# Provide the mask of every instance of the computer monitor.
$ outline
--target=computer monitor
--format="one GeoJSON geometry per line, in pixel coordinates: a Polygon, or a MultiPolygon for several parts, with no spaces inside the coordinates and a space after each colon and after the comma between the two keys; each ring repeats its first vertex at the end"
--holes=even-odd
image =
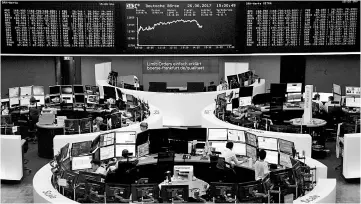
{"type": "Polygon", "coordinates": [[[136,154],[136,145],[134,144],[116,144],[115,147],[115,157],[122,157],[122,151],[125,149],[127,149],[129,154],[133,155],[134,157],[136,154]]]}
{"type": "Polygon", "coordinates": [[[258,145],[257,140],[257,136],[254,134],[247,132],[245,132],[246,143],[252,146],[257,147],[258,145]]]}
{"type": "Polygon", "coordinates": [[[234,143],[233,146],[233,151],[236,155],[243,156],[243,155],[246,156],[246,144],[242,143],[234,143]]]}
{"type": "Polygon", "coordinates": [[[361,102],[360,98],[355,98],[351,97],[353,98],[346,98],[346,105],[347,107],[356,108],[361,108],[361,102]]]}
{"type": "Polygon", "coordinates": [[[346,86],[345,95],[348,96],[356,96],[360,97],[361,92],[360,94],[360,92],[361,88],[359,87],[354,87],[346,86]]]}
{"type": "Polygon", "coordinates": [[[258,146],[260,149],[271,150],[278,151],[278,140],[277,138],[265,137],[258,137],[258,146]]]}
{"type": "Polygon", "coordinates": [[[31,96],[32,94],[32,86],[27,86],[23,87],[20,87],[20,96],[31,96]]]}
{"type": "Polygon", "coordinates": [[[83,95],[74,95],[75,103],[77,103],[84,104],[85,102],[85,96],[83,95]]]}
{"type": "Polygon", "coordinates": [[[62,94],[61,97],[61,101],[64,103],[68,104],[72,104],[73,102],[73,95],[71,94],[62,94]]]}
{"type": "Polygon", "coordinates": [[[216,149],[214,150],[217,152],[223,152],[225,150],[226,146],[226,142],[224,141],[211,141],[210,143],[209,141],[209,146],[216,149]]]}
{"type": "Polygon", "coordinates": [[[62,176],[61,174],[61,178],[66,179],[68,184],[70,185],[67,185],[71,188],[74,187],[74,186],[77,182],[79,175],[78,173],[71,171],[63,171],[62,176]]]}
{"type": "Polygon", "coordinates": [[[105,86],[103,86],[104,95],[104,99],[106,100],[110,98],[114,99],[115,101],[116,97],[116,91],[115,87],[105,86]]]}
{"type": "Polygon", "coordinates": [[[37,105],[41,105],[39,106],[44,105],[45,105],[45,97],[40,95],[38,96],[33,96],[36,100],[37,101],[37,105]]]}
{"type": "Polygon", "coordinates": [[[20,100],[19,102],[19,98],[9,98],[9,103],[10,107],[14,107],[19,106],[20,100]]]}
{"type": "Polygon", "coordinates": [[[78,157],[72,157],[72,171],[78,170],[89,169],[93,166],[91,166],[92,156],[80,156],[78,157]]]}
{"type": "Polygon", "coordinates": [[[96,160],[100,160],[100,148],[97,148],[95,152],[93,154],[93,159],[96,160]]]}
{"type": "MultiPolygon", "coordinates": [[[[107,198],[111,197],[115,197],[113,198],[116,203],[120,203],[120,200],[116,200],[116,196],[126,200],[130,198],[131,192],[131,185],[127,184],[121,184],[111,183],[107,183],[106,186],[106,192],[107,198]]],[[[107,200],[108,202],[108,199],[107,200]]]]}
{"type": "Polygon", "coordinates": [[[38,96],[44,96],[45,94],[44,87],[42,86],[33,86],[33,95],[38,96]]]}
{"type": "Polygon", "coordinates": [[[270,92],[272,96],[284,96],[287,90],[287,84],[282,83],[278,84],[272,83],[270,87],[270,92]]]}
{"type": "Polygon", "coordinates": [[[247,87],[240,87],[239,90],[239,97],[252,97],[253,93],[253,86],[249,86],[247,87]]]}
{"type": "Polygon", "coordinates": [[[91,147],[92,141],[82,141],[84,142],[80,142],[74,143],[72,145],[71,152],[71,156],[74,157],[80,156],[83,155],[89,155],[91,152],[91,147]]]}
{"type": "Polygon", "coordinates": [[[290,182],[288,183],[292,184],[294,183],[293,178],[293,172],[291,168],[287,168],[285,169],[279,169],[270,172],[270,178],[275,185],[277,186],[281,186],[286,182],[290,182]]]}
{"type": "Polygon", "coordinates": [[[20,99],[20,106],[29,106],[30,105],[30,101],[31,95],[29,96],[21,96],[20,99]]]}
{"type": "Polygon", "coordinates": [[[115,132],[115,142],[118,144],[135,144],[136,142],[136,132],[134,131],[126,131],[122,132],[115,132]]]}
{"type": "Polygon", "coordinates": [[[133,202],[150,202],[155,200],[158,199],[159,191],[158,184],[154,183],[152,184],[133,184],[131,185],[132,199],[133,202]]]}
{"type": "Polygon", "coordinates": [[[254,192],[258,192],[262,191],[262,186],[260,181],[250,181],[252,182],[239,183],[238,186],[238,197],[240,201],[245,200],[249,200],[249,199],[254,197],[254,192]]]}
{"type": "Polygon", "coordinates": [[[113,132],[109,132],[111,133],[105,133],[101,135],[100,136],[100,147],[111,145],[115,144],[114,143],[115,137],[115,133],[113,132]]]}
{"type": "Polygon", "coordinates": [[[290,103],[295,102],[301,102],[303,97],[303,94],[301,93],[288,93],[286,97],[287,97],[286,101],[290,103]]]}
{"type": "Polygon", "coordinates": [[[291,156],[293,156],[293,152],[294,144],[293,142],[281,139],[278,139],[279,144],[279,148],[280,152],[287,154],[291,156]]]}
{"type": "Polygon", "coordinates": [[[187,82],[187,91],[190,92],[203,92],[204,90],[204,82],[187,82]]]}
{"type": "Polygon", "coordinates": [[[243,130],[228,129],[228,141],[232,141],[246,143],[245,136],[245,134],[243,130]]]}
{"type": "Polygon", "coordinates": [[[302,92],[302,83],[287,83],[287,87],[286,92],[289,93],[298,93],[302,92]]]}
{"type": "Polygon", "coordinates": [[[220,93],[222,94],[218,94],[217,97],[217,101],[224,100],[226,100],[226,93],[220,93]]]}
{"type": "Polygon", "coordinates": [[[67,158],[68,156],[69,148],[70,144],[68,143],[63,147],[62,147],[60,151],[61,157],[60,156],[61,160],[67,158]]]}
{"type": "Polygon", "coordinates": [[[97,86],[91,86],[92,93],[95,95],[99,95],[100,93],[99,87],[97,86]]]}
{"type": "Polygon", "coordinates": [[[99,95],[88,95],[87,98],[87,104],[99,104],[99,95]]]}
{"type": "Polygon", "coordinates": [[[112,158],[116,157],[115,156],[115,146],[113,145],[108,146],[100,147],[100,160],[104,160],[112,158]]]}
{"type": "Polygon", "coordinates": [[[166,92],[167,87],[167,83],[165,82],[149,82],[149,91],[156,92],[166,92]]]}
{"type": "Polygon", "coordinates": [[[57,95],[61,93],[60,88],[60,86],[49,86],[49,94],[52,95],[57,95]]]}
{"type": "Polygon", "coordinates": [[[69,171],[71,168],[71,160],[69,156],[68,158],[62,161],[61,164],[61,169],[64,171],[69,171]]]}
{"type": "Polygon", "coordinates": [[[78,181],[85,182],[100,182],[102,178],[102,175],[97,173],[88,172],[82,171],[80,171],[79,174],[78,181]]]}
{"type": "Polygon", "coordinates": [[[126,94],[127,103],[129,104],[133,104],[134,100],[134,96],[129,94],[126,94]]]}
{"type": "Polygon", "coordinates": [[[252,103],[256,105],[265,104],[269,104],[271,100],[271,96],[270,93],[266,93],[262,94],[258,94],[254,96],[253,95],[252,102],[252,103]]]}
{"type": "Polygon", "coordinates": [[[341,86],[336,84],[333,84],[333,93],[337,94],[338,95],[342,95],[341,90],[341,86]]]}
{"type": "Polygon", "coordinates": [[[227,141],[228,138],[227,133],[228,135],[228,131],[227,129],[219,128],[209,128],[208,131],[208,141],[215,141],[213,140],[220,141],[227,141]]]}
{"type": "Polygon", "coordinates": [[[342,100],[342,96],[335,93],[333,93],[334,101],[335,102],[339,102],[340,104],[342,100]]]}
{"type": "Polygon", "coordinates": [[[122,91],[118,88],[116,88],[117,96],[117,100],[120,99],[122,99],[122,95],[123,95],[122,91]]]}
{"type": "Polygon", "coordinates": [[[266,152],[266,156],[265,161],[271,164],[279,164],[279,155],[277,151],[263,150],[266,152]]]}
{"type": "Polygon", "coordinates": [[[84,88],[85,86],[85,91],[87,94],[94,95],[92,88],[92,86],[90,85],[85,85],[84,88]]]}
{"type": "Polygon", "coordinates": [[[145,143],[144,143],[140,145],[137,146],[137,155],[138,157],[142,157],[150,154],[149,147],[149,143],[147,142],[145,143]]]}
{"type": "Polygon", "coordinates": [[[60,95],[54,95],[56,96],[51,96],[49,97],[50,103],[51,104],[59,104],[61,102],[60,95]]]}
{"type": "Polygon", "coordinates": [[[280,152],[280,154],[279,165],[280,165],[284,166],[288,168],[292,168],[291,158],[290,158],[291,156],[287,154],[280,152]]]}
{"type": "Polygon", "coordinates": [[[247,144],[246,147],[246,157],[247,155],[250,159],[251,157],[253,161],[256,161],[258,157],[257,156],[257,148],[253,146],[247,144]]]}
{"type": "Polygon", "coordinates": [[[233,98],[232,101],[232,110],[238,108],[239,106],[239,99],[237,98],[233,98]]]}
{"type": "Polygon", "coordinates": [[[239,100],[239,107],[249,106],[252,105],[252,97],[240,97],[239,100]]]}
{"type": "Polygon", "coordinates": [[[18,87],[12,87],[14,88],[9,88],[9,98],[16,98],[20,96],[20,92],[19,94],[20,90],[20,88],[18,87]]]}
{"type": "Polygon", "coordinates": [[[237,195],[238,188],[236,183],[227,183],[214,182],[210,183],[210,193],[213,198],[215,198],[216,202],[225,203],[226,200],[231,199],[235,199],[237,195]]]}
{"type": "Polygon", "coordinates": [[[189,186],[187,185],[163,185],[161,188],[161,196],[163,203],[171,203],[182,202],[186,202],[188,201],[189,193],[189,186]]]}
{"type": "Polygon", "coordinates": [[[82,85],[73,85],[74,94],[84,94],[85,93],[84,90],[84,86],[82,85]]]}

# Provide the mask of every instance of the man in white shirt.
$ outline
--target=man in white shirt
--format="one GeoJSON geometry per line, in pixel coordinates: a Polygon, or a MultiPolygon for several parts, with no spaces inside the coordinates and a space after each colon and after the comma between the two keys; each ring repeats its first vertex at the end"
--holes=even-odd
{"type": "Polygon", "coordinates": [[[225,158],[225,162],[226,162],[232,165],[232,168],[235,164],[237,166],[241,166],[242,163],[239,162],[237,158],[235,153],[232,151],[233,147],[233,142],[227,142],[226,147],[220,156],[221,157],[225,158]]]}
{"type": "Polygon", "coordinates": [[[97,174],[101,174],[105,176],[107,173],[106,169],[105,168],[101,166],[101,161],[99,160],[93,159],[91,162],[93,172],[97,174]]]}
{"type": "Polygon", "coordinates": [[[264,159],[266,158],[266,152],[264,150],[260,150],[259,153],[259,160],[256,161],[254,166],[255,170],[255,180],[259,180],[262,179],[269,173],[268,164],[264,159]]]}
{"type": "Polygon", "coordinates": [[[325,107],[324,106],[320,99],[320,95],[319,94],[315,94],[314,97],[313,102],[317,103],[319,106],[319,111],[321,112],[325,111],[325,107]]]}

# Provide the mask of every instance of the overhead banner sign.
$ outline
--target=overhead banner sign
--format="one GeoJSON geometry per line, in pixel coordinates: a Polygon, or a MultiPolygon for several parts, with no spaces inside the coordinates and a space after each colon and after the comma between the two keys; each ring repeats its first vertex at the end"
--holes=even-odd
{"type": "Polygon", "coordinates": [[[202,58],[194,58],[190,57],[178,58],[171,57],[169,58],[143,58],[143,74],[159,74],[166,73],[164,74],[181,73],[219,73],[218,59],[202,58]]]}

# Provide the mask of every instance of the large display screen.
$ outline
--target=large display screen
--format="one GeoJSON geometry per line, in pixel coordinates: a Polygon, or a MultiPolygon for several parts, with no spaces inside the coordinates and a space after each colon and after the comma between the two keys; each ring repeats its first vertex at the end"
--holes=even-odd
{"type": "Polygon", "coordinates": [[[114,144],[115,135],[113,131],[112,133],[106,133],[100,136],[100,147],[106,146],[114,144]]]}
{"type": "Polygon", "coordinates": [[[215,128],[216,129],[209,128],[208,131],[208,140],[210,141],[214,140],[223,141],[227,141],[227,133],[228,133],[227,129],[215,128]]]}
{"type": "Polygon", "coordinates": [[[233,152],[237,155],[246,155],[246,144],[242,143],[234,143],[233,150],[233,152]]]}
{"type": "Polygon", "coordinates": [[[115,149],[114,145],[109,145],[111,146],[101,147],[100,150],[100,160],[103,160],[115,157],[115,152],[114,148],[115,149]]]}
{"type": "Polygon", "coordinates": [[[245,137],[244,131],[240,130],[228,129],[228,140],[231,141],[241,142],[245,143],[246,142],[245,137]]]}
{"type": "Polygon", "coordinates": [[[266,156],[265,161],[269,162],[267,163],[275,164],[279,164],[279,155],[277,151],[273,151],[265,150],[266,152],[266,156]]]}
{"type": "Polygon", "coordinates": [[[84,2],[76,1],[2,1],[1,10],[2,14],[1,23],[2,40],[1,45],[2,53],[19,54],[120,54],[218,54],[314,52],[360,52],[360,1],[330,1],[324,2],[304,1],[300,2],[292,1],[143,1],[88,1],[84,2]]]}
{"type": "Polygon", "coordinates": [[[278,139],[276,138],[262,137],[258,137],[258,146],[260,149],[273,150],[278,151],[278,139]]]}
{"type": "Polygon", "coordinates": [[[124,143],[135,144],[136,142],[136,132],[131,132],[132,131],[128,132],[115,132],[115,139],[116,143],[120,144],[124,143]]]}

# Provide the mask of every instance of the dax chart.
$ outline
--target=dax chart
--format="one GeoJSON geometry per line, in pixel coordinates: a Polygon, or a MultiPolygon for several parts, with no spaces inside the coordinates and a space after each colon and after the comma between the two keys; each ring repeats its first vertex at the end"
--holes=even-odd
{"type": "Polygon", "coordinates": [[[169,51],[202,50],[230,50],[235,49],[236,39],[235,33],[236,15],[236,3],[199,3],[193,2],[189,3],[185,2],[173,3],[153,3],[144,2],[140,3],[127,3],[126,10],[127,50],[140,51],[147,51],[151,50],[158,51],[169,51]]]}

